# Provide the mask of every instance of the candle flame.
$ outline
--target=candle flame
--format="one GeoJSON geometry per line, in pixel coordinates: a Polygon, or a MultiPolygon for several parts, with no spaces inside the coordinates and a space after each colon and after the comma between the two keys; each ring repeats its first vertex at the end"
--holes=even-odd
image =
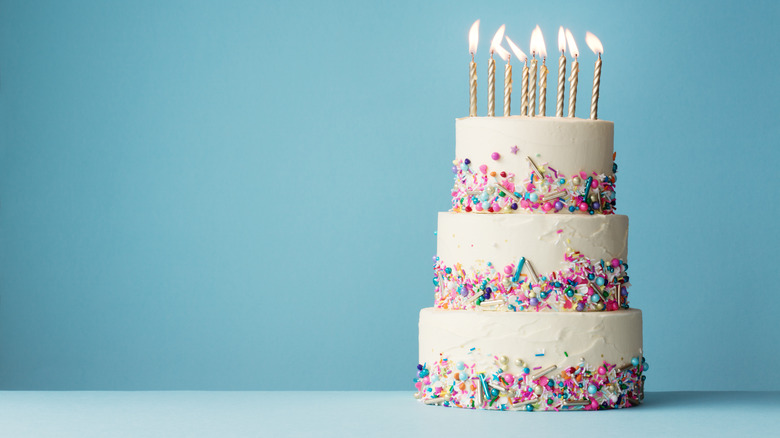
{"type": "Polygon", "coordinates": [[[562,26],[559,28],[558,37],[558,48],[561,53],[565,53],[566,47],[566,38],[564,29],[562,26]]]}
{"type": "Polygon", "coordinates": [[[576,58],[578,57],[579,53],[577,45],[572,33],[569,29],[566,29],[565,34],[566,32],[566,36],[567,44],[569,49],[570,55],[576,58]]]}
{"type": "Polygon", "coordinates": [[[516,57],[520,62],[524,62],[528,59],[525,53],[507,36],[505,38],[510,48],[516,57]]]}
{"type": "Polygon", "coordinates": [[[501,59],[507,62],[509,62],[510,56],[510,52],[505,49],[500,45],[497,45],[495,48],[496,53],[498,54],[501,59]]]}
{"type": "Polygon", "coordinates": [[[491,42],[490,48],[489,50],[491,55],[495,51],[497,46],[500,46],[502,39],[503,41],[505,29],[505,25],[501,25],[495,34],[491,42]]]}
{"type": "Polygon", "coordinates": [[[602,44],[600,40],[595,35],[590,32],[586,32],[585,40],[588,46],[595,54],[600,55],[604,52],[602,44]]]}
{"type": "Polygon", "coordinates": [[[478,18],[472,25],[469,31],[469,52],[473,57],[476,53],[478,44],[479,34],[479,25],[480,21],[478,18]]]}
{"type": "Polygon", "coordinates": [[[539,54],[542,58],[546,57],[546,48],[541,30],[538,24],[532,32],[530,47],[532,55],[539,54]]]}
{"type": "Polygon", "coordinates": [[[471,25],[471,29],[469,29],[469,52],[473,57],[477,52],[477,45],[479,42],[479,19],[471,25]]]}

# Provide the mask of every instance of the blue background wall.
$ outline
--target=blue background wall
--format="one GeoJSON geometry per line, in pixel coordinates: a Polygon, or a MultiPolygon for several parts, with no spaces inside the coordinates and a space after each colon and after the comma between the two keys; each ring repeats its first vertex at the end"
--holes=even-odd
{"type": "Polygon", "coordinates": [[[630,256],[633,306],[645,310],[645,349],[650,365],[649,390],[780,389],[776,287],[779,135],[777,31],[773,29],[780,13],[776,2],[386,2],[199,2],[3,1],[0,9],[0,389],[409,389],[416,361],[417,311],[432,304],[431,257],[435,252],[436,212],[449,209],[450,161],[454,154],[454,118],[467,115],[467,30],[474,19],[481,18],[480,107],[484,112],[487,47],[495,28],[506,22],[508,35],[526,46],[533,26],[540,23],[552,53],[559,24],[572,28],[582,49],[579,102],[588,102],[594,57],[583,42],[586,29],[598,34],[605,46],[600,117],[616,122],[619,211],[631,217],[630,256]]]}

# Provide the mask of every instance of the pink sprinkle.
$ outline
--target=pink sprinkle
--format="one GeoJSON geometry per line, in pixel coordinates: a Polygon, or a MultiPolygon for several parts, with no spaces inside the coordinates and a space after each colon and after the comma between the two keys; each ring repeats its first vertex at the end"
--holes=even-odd
{"type": "Polygon", "coordinates": [[[498,152],[494,152],[491,154],[491,158],[494,160],[499,160],[500,158],[500,154],[498,152]]]}
{"type": "Polygon", "coordinates": [[[487,165],[483,165],[485,164],[479,166],[479,169],[481,173],[486,174],[487,172],[487,165]]]}
{"type": "Polygon", "coordinates": [[[563,231],[564,230],[560,229],[558,230],[557,231],[558,235],[559,234],[563,232],[563,231]]]}

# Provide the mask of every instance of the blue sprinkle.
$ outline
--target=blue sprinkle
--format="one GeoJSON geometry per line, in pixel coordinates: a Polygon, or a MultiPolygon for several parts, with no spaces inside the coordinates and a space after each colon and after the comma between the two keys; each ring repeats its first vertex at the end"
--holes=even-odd
{"type": "Polygon", "coordinates": [[[519,260],[518,265],[516,271],[512,279],[513,282],[517,283],[519,280],[520,274],[523,267],[525,263],[525,258],[523,257],[519,260]]]}

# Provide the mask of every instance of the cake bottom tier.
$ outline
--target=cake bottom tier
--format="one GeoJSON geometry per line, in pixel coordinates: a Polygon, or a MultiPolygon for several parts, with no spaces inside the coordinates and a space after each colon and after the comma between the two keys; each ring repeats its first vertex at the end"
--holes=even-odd
{"type": "Polygon", "coordinates": [[[518,410],[591,410],[629,407],[639,404],[644,396],[644,372],[647,368],[642,352],[642,315],[639,309],[599,312],[570,313],[566,312],[487,312],[425,308],[420,312],[419,329],[419,359],[416,396],[427,404],[477,409],[518,410]]]}

